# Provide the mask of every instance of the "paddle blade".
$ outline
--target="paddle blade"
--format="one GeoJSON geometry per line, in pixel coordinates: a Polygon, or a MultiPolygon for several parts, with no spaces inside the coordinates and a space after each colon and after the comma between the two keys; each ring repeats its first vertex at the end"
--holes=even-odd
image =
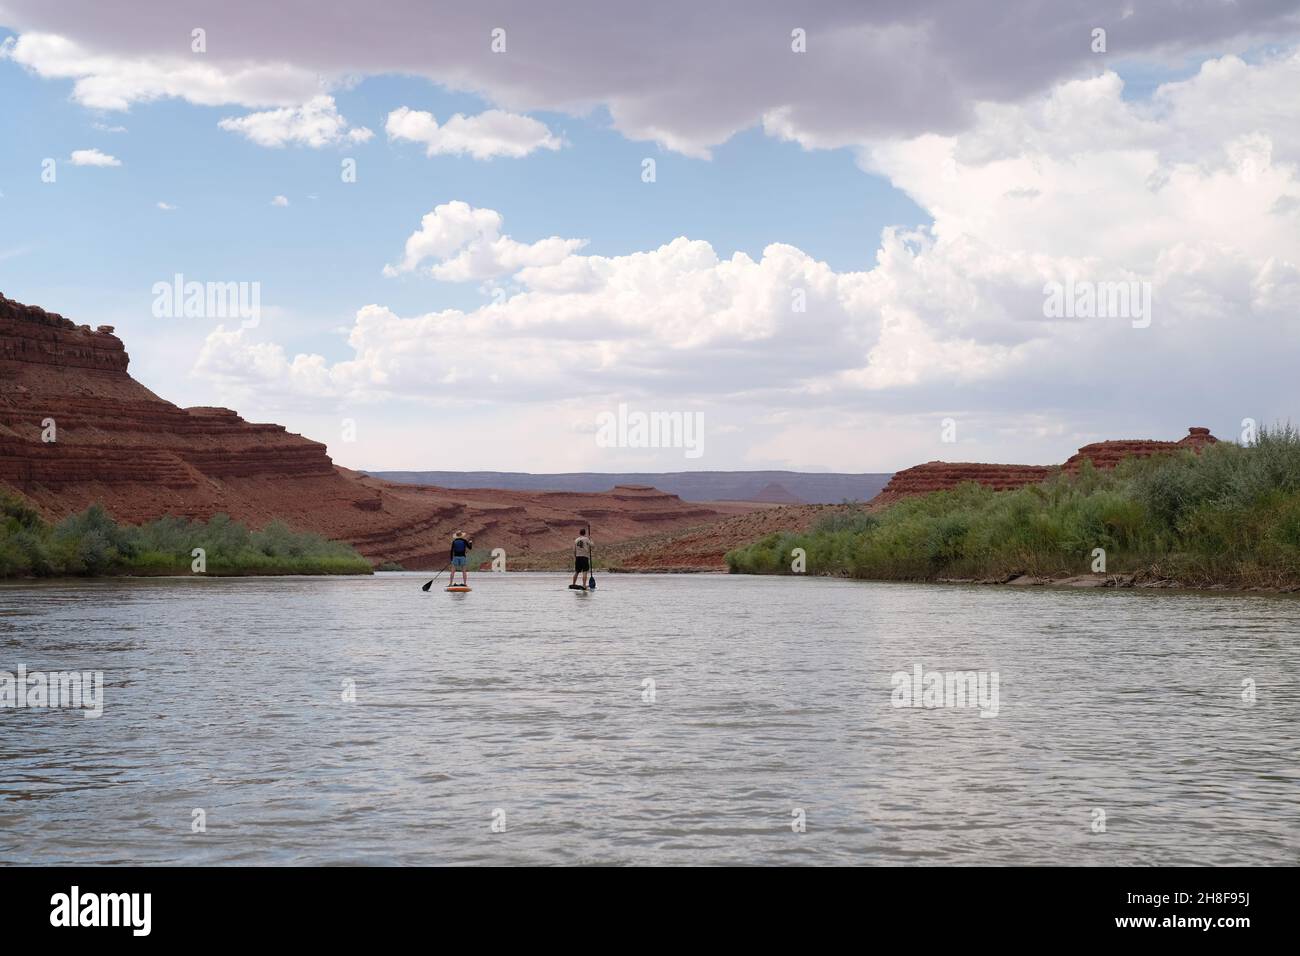
{"type": "Polygon", "coordinates": [[[592,590],[596,589],[596,580],[594,575],[590,575],[588,581],[588,588],[592,590]]]}
{"type": "Polygon", "coordinates": [[[427,592],[431,589],[431,587],[434,582],[435,581],[431,580],[422,586],[421,590],[427,592]]]}

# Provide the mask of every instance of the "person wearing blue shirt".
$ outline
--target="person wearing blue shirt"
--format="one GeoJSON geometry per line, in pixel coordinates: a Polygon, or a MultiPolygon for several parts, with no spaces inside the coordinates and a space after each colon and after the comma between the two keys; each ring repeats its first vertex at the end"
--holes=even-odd
{"type": "Polygon", "coordinates": [[[454,585],[455,571],[460,570],[462,577],[462,586],[468,586],[467,571],[469,554],[473,547],[472,539],[467,539],[463,531],[456,531],[451,544],[450,556],[452,568],[450,580],[450,584],[454,585]]]}

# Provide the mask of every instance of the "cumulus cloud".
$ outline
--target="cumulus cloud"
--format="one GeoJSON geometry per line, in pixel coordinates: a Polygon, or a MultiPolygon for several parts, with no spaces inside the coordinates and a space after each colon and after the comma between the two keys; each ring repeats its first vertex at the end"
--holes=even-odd
{"type": "Polygon", "coordinates": [[[224,130],[239,133],[258,145],[276,148],[291,144],[304,145],[313,148],[368,141],[374,134],[366,127],[349,127],[347,120],[338,112],[334,97],[320,94],[299,106],[253,113],[242,117],[223,118],[218,125],[224,130]]]}
{"type": "Polygon", "coordinates": [[[165,201],[157,201],[156,206],[159,210],[166,211],[173,211],[177,209],[176,206],[165,201]]]}
{"type": "MultiPolygon", "coordinates": [[[[337,397],[429,397],[453,382],[476,401],[531,403],[562,400],[581,381],[583,392],[672,403],[765,406],[783,415],[852,417],[868,407],[883,420],[953,414],[993,435],[1053,436],[1067,452],[1078,434],[1060,436],[1060,422],[1137,417],[1148,435],[1175,435],[1208,408],[1262,420],[1288,406],[1289,369],[1300,352],[1300,241],[1292,201],[1300,192],[1290,138],[1300,119],[1296,97],[1268,95],[1215,132],[1200,111],[1216,85],[1242,82],[1238,61],[1218,59],[1186,81],[1166,85],[1152,103],[1128,102],[1115,75],[1067,82],[1024,105],[980,104],[973,128],[959,135],[884,139],[862,149],[860,162],[907,192],[935,217],[930,229],[885,231],[871,267],[840,273],[790,245],[770,244],[757,261],[741,253],[722,258],[707,242],[682,237],[653,250],[618,256],[587,255],[575,240],[514,241],[497,211],[449,202],[426,215],[393,273],[427,268],[438,278],[505,278],[512,294],[472,310],[403,315],[376,303],[358,310],[348,338],[353,356],[331,363],[312,355],[268,359],[240,337],[211,341],[207,364],[258,368],[275,381],[301,381],[337,397]],[[1153,288],[1151,323],[1139,328],[1128,318],[1050,318],[1043,309],[1047,283],[1145,281],[1153,288]]],[[[1284,91],[1296,66],[1294,53],[1244,68],[1252,88],[1284,91]]]]}
{"type": "Polygon", "coordinates": [[[807,144],[839,147],[871,139],[957,131],[969,125],[976,102],[1018,102],[1067,78],[1097,74],[1111,57],[1161,56],[1172,62],[1188,50],[1245,50],[1261,37],[1273,42],[1300,34],[1300,15],[1290,0],[1227,3],[1169,0],[1005,1],[995,15],[967,0],[920,0],[907,4],[828,0],[797,10],[781,0],[754,0],[739,19],[733,5],[671,0],[631,7],[582,0],[564,6],[564,16],[546,4],[513,4],[508,12],[490,5],[431,5],[415,0],[391,0],[379,15],[372,4],[329,4],[303,18],[296,8],[250,0],[231,0],[204,12],[209,52],[198,58],[188,51],[193,12],[185,5],[146,0],[122,9],[89,0],[3,0],[4,20],[23,34],[7,54],[45,77],[74,79],[74,96],[85,104],[114,109],[163,96],[182,96],[196,103],[294,107],[319,92],[318,77],[331,89],[348,76],[400,72],[482,94],[500,108],[517,112],[607,110],[616,128],[631,137],[697,156],[757,122],[807,144]],[[1092,52],[1092,30],[1108,27],[1108,54],[1092,52]],[[492,53],[491,30],[505,26],[507,53],[492,53]],[[806,34],[806,53],[793,51],[794,29],[806,34]]]}
{"type": "MultiPolygon", "coordinates": [[[[714,398],[742,392],[788,393],[803,390],[837,372],[852,372],[870,361],[870,351],[880,340],[879,301],[887,289],[870,273],[838,274],[794,247],[773,244],[757,262],[741,252],[722,260],[708,243],[679,238],[655,250],[616,257],[566,255],[549,264],[526,265],[512,275],[525,291],[471,312],[448,310],[407,318],[377,304],[359,309],[348,339],[356,358],[323,367],[314,356],[269,358],[236,335],[210,339],[202,370],[258,369],[265,381],[298,377],[294,362],[310,364],[313,387],[340,396],[421,396],[453,382],[466,386],[482,399],[527,402],[563,397],[579,379],[585,388],[714,398]],[[807,306],[804,312],[794,307],[796,292],[807,306]]],[[[461,209],[435,210],[433,227],[419,233],[433,255],[457,259],[467,236],[491,234],[500,223],[499,213],[448,203],[461,209]]],[[[988,372],[971,358],[988,365],[1007,359],[1010,348],[940,343],[955,350],[943,373],[970,380],[988,372]]]]}
{"type": "Polygon", "coordinates": [[[120,166],[121,162],[116,157],[104,153],[96,148],[73,151],[70,156],[70,162],[75,166],[88,166],[111,167],[120,166]]]}
{"type": "Polygon", "coordinates": [[[277,207],[286,207],[290,204],[288,199],[283,195],[275,195],[270,202],[271,205],[277,207]]]}
{"type": "Polygon", "coordinates": [[[290,360],[286,358],[283,348],[275,343],[249,341],[245,336],[246,328],[229,329],[220,326],[207,336],[196,362],[196,370],[216,380],[228,380],[246,385],[261,385],[300,396],[317,397],[330,394],[333,389],[325,359],[318,355],[299,355],[290,360]]]}
{"type": "Polygon", "coordinates": [[[402,106],[388,115],[385,128],[389,139],[413,141],[425,146],[426,155],[469,155],[476,159],[490,159],[496,157],[520,158],[538,149],[559,150],[563,144],[544,124],[530,117],[498,110],[489,110],[474,116],[454,115],[441,126],[432,114],[402,106]]]}
{"type": "MultiPolygon", "coordinates": [[[[585,388],[681,389],[681,393],[725,394],[742,381],[776,380],[788,388],[819,369],[819,354],[840,351],[849,368],[871,342],[872,328],[854,322],[846,310],[865,282],[862,273],[840,276],[791,246],[771,246],[759,262],[741,254],[721,260],[707,243],[680,238],[654,251],[612,258],[571,255],[553,264],[527,266],[514,275],[527,291],[468,313],[452,309],[408,318],[376,304],[358,310],[348,341],[356,357],[324,366],[313,356],[290,357],[250,344],[235,333],[211,337],[199,371],[257,369],[264,381],[291,381],[305,364],[313,369],[312,386],[338,396],[423,396],[455,382],[483,399],[528,402],[568,395],[579,379],[585,388]],[[579,263],[588,268],[584,291],[541,292],[556,285],[552,272],[579,263]],[[791,288],[806,288],[812,305],[807,315],[789,309],[791,288]]],[[[483,221],[491,210],[473,210],[483,221]]],[[[454,238],[443,248],[454,252],[454,238]]]]}
{"type": "Polygon", "coordinates": [[[489,279],[530,267],[553,265],[561,262],[585,245],[585,240],[551,237],[531,243],[522,243],[501,234],[502,216],[492,209],[475,208],[462,201],[454,201],[437,207],[422,218],[420,228],[407,239],[401,263],[386,266],[383,273],[389,277],[419,269],[426,260],[434,260],[427,270],[434,278],[450,281],[465,281],[489,279]]]}

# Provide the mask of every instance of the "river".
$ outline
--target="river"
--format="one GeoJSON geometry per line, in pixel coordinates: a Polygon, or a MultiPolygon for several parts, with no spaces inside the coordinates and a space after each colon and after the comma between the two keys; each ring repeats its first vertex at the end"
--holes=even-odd
{"type": "Polygon", "coordinates": [[[1283,596],[898,584],[726,575],[602,575],[596,593],[570,592],[559,574],[473,574],[470,595],[419,590],[428,575],[383,573],[372,578],[124,579],[0,585],[0,672],[103,671],[102,716],[38,705],[0,710],[0,862],[35,864],[652,864],[1297,864],[1300,852],[1300,600],[1283,596]],[[934,672],[972,672],[983,698],[903,698],[934,672]]]}

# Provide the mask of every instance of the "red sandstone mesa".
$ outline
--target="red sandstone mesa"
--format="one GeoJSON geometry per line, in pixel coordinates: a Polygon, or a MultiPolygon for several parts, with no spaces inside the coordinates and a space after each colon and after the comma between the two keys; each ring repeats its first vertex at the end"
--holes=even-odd
{"type": "Polygon", "coordinates": [[[513,555],[558,549],[570,543],[577,525],[592,524],[605,542],[707,523],[723,513],[647,487],[617,487],[606,493],[528,492],[446,489],[389,483],[335,466],[322,445],[272,424],[251,424],[229,409],[205,407],[183,409],[164,401],[130,377],[124,344],[107,325],[95,329],[0,296],[0,489],[26,497],[47,519],[57,520],[100,501],[120,522],[139,523],[168,514],[204,518],[223,512],[256,528],[278,518],[297,530],[311,530],[349,543],[374,562],[399,561],[411,569],[443,566],[447,541],[456,529],[513,555]],[[45,420],[53,419],[56,441],[42,441],[45,420]]]}
{"type": "Polygon", "coordinates": [[[1125,457],[1144,457],[1186,449],[1197,451],[1218,441],[1205,427],[1190,427],[1188,435],[1178,441],[1161,441],[1148,439],[1103,441],[1084,446],[1061,466],[1011,465],[968,463],[927,462],[896,473],[885,488],[868,504],[873,508],[883,507],[904,497],[953,488],[970,481],[998,490],[1011,490],[1044,480],[1059,471],[1076,474],[1084,461],[1090,461],[1098,469],[1112,469],[1125,457]]]}

